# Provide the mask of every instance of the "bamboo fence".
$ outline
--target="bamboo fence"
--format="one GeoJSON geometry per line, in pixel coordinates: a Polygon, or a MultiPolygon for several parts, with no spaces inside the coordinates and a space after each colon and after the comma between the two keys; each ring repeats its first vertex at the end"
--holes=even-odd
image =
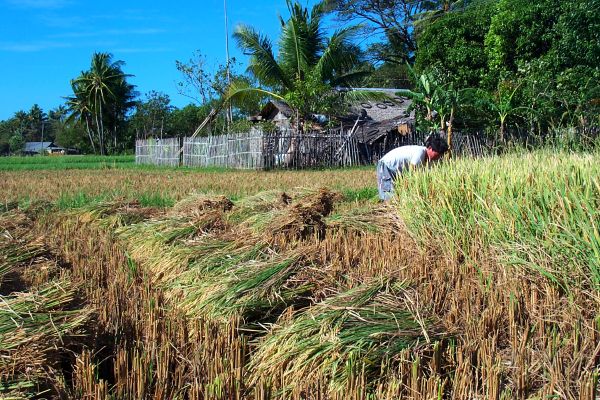
{"type": "MultiPolygon", "coordinates": [[[[265,132],[258,130],[222,135],[191,138],[183,138],[182,145],[179,138],[167,139],[145,139],[136,141],[136,163],[175,166],[179,165],[201,167],[220,167],[238,169],[287,169],[341,167],[373,164],[388,151],[399,146],[414,144],[422,145],[427,135],[420,133],[410,133],[404,136],[388,134],[374,143],[366,143],[361,137],[361,131],[353,132],[338,129],[325,132],[297,132],[293,130],[285,130],[274,132],[265,132]]],[[[489,153],[491,145],[478,135],[457,133],[453,136],[453,153],[458,156],[481,156],[489,153]]]]}
{"type": "Polygon", "coordinates": [[[180,166],[180,157],[179,155],[181,146],[179,138],[151,139],[140,139],[136,140],[136,164],[148,164],[166,166],[180,166]]]}

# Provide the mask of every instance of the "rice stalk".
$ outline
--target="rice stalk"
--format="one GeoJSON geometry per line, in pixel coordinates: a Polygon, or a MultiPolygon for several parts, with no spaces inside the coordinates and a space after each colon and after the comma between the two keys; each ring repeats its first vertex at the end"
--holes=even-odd
{"type": "Polygon", "coordinates": [[[288,322],[275,326],[259,344],[250,364],[253,384],[268,382],[283,394],[311,387],[314,382],[327,382],[327,392],[336,392],[344,388],[354,375],[365,369],[371,379],[375,379],[381,364],[402,350],[416,346],[425,340],[424,331],[429,330],[429,336],[434,337],[435,329],[430,320],[422,327],[402,301],[406,288],[405,284],[388,282],[384,280],[363,285],[330,298],[309,308],[288,322]]]}
{"type": "Polygon", "coordinates": [[[267,258],[250,260],[236,265],[233,269],[221,270],[188,287],[188,294],[181,304],[183,308],[188,309],[188,314],[197,314],[220,320],[227,320],[233,316],[243,316],[250,320],[257,317],[261,320],[268,319],[271,313],[284,307],[288,302],[299,294],[307,291],[309,287],[285,287],[285,282],[301,268],[304,251],[298,251],[291,253],[277,254],[267,258]]]}

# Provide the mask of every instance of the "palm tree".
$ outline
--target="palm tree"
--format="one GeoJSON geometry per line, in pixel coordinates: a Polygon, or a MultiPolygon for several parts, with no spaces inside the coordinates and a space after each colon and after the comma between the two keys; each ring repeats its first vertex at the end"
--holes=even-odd
{"type": "Polygon", "coordinates": [[[27,116],[28,122],[28,134],[31,140],[38,140],[43,141],[43,135],[44,125],[48,118],[45,112],[40,108],[38,104],[34,104],[31,108],[27,116]]]}
{"type": "Polygon", "coordinates": [[[333,102],[328,102],[332,96],[334,87],[340,85],[348,86],[358,78],[364,76],[366,72],[358,68],[361,62],[356,50],[350,43],[350,39],[356,30],[353,26],[335,31],[330,38],[326,37],[322,25],[323,17],[327,11],[326,2],[317,3],[310,12],[299,3],[286,0],[291,17],[286,21],[280,17],[281,32],[278,42],[278,55],[274,53],[271,40],[251,27],[244,25],[238,26],[234,34],[237,44],[250,58],[248,69],[262,87],[254,87],[238,82],[232,83],[226,96],[227,100],[236,98],[248,93],[258,93],[284,100],[297,111],[297,123],[313,112],[329,112],[333,102]]]}
{"type": "Polygon", "coordinates": [[[68,114],[68,110],[65,105],[60,105],[54,109],[49,111],[48,116],[50,120],[62,122],[66,118],[68,114]]]}
{"type": "Polygon", "coordinates": [[[114,146],[116,147],[117,130],[120,122],[124,117],[127,109],[133,106],[133,90],[134,86],[127,83],[126,79],[131,76],[122,72],[123,61],[112,61],[112,55],[107,53],[93,53],[90,70],[82,72],[80,76],[71,81],[74,96],[67,99],[67,103],[75,115],[85,121],[95,152],[94,140],[97,142],[100,154],[106,154],[107,148],[107,130],[104,125],[109,124],[108,132],[112,133],[114,140],[114,146]]]}
{"type": "Polygon", "coordinates": [[[93,153],[96,153],[96,147],[94,137],[92,130],[92,115],[90,107],[83,89],[79,83],[75,80],[71,80],[71,84],[74,95],[66,98],[66,104],[70,113],[67,119],[67,123],[75,120],[78,121],[85,126],[93,153]]]}

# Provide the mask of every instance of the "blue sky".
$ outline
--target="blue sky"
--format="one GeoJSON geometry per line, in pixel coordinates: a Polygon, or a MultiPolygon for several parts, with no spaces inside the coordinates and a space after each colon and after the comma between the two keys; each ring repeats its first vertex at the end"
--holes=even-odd
{"type": "MultiPolygon", "coordinates": [[[[195,50],[200,50],[207,58],[208,64],[215,66],[225,61],[224,16],[223,0],[169,1],[138,1],[20,0],[0,0],[0,13],[2,20],[0,27],[0,121],[9,118],[18,110],[28,111],[35,102],[47,112],[64,102],[62,98],[71,94],[69,81],[82,71],[88,69],[92,53],[96,51],[113,53],[114,60],[125,60],[124,72],[136,76],[130,79],[142,96],[151,90],[161,91],[169,95],[174,106],[181,107],[189,103],[189,99],[177,93],[176,82],[181,78],[175,67],[175,60],[188,61],[195,50]]],[[[273,39],[278,35],[278,15],[288,16],[285,0],[227,0],[230,34],[239,23],[252,25],[273,39]]],[[[230,37],[230,53],[241,61],[246,61],[247,57],[240,54],[230,37]]],[[[316,2],[312,0],[303,0],[310,6],[316,2]]]]}

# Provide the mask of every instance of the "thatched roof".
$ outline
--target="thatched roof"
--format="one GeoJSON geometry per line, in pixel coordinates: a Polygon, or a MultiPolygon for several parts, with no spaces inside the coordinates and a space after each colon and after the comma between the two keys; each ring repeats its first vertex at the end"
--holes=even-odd
{"type": "Polygon", "coordinates": [[[358,101],[352,104],[350,108],[350,114],[347,116],[356,118],[361,115],[361,120],[368,122],[378,122],[394,120],[409,119],[414,119],[414,115],[411,116],[407,111],[412,102],[408,98],[396,96],[396,92],[400,89],[374,88],[353,88],[347,90],[352,90],[370,92],[368,91],[382,93],[388,96],[390,100],[372,101],[358,101]]]}
{"type": "MultiPolygon", "coordinates": [[[[377,88],[338,88],[335,90],[344,91],[356,90],[365,91],[375,91],[387,95],[390,99],[377,101],[357,101],[351,104],[348,114],[336,117],[346,129],[351,129],[357,124],[361,132],[359,141],[365,143],[372,143],[391,131],[397,130],[398,126],[405,125],[414,125],[414,113],[409,113],[408,109],[411,104],[411,99],[397,96],[399,89],[377,88]]],[[[284,101],[276,100],[270,100],[257,115],[248,119],[252,121],[268,121],[281,122],[292,117],[294,113],[293,109],[284,101]]]]}
{"type": "Polygon", "coordinates": [[[277,120],[290,119],[294,115],[294,111],[288,104],[283,101],[279,100],[270,100],[261,110],[257,115],[247,118],[251,121],[270,121],[277,120]]]}

